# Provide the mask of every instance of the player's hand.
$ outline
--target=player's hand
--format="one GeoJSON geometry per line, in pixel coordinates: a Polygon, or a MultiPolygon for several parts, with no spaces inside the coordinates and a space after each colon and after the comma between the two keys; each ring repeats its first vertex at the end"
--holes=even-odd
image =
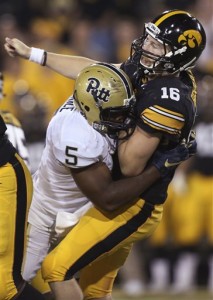
{"type": "Polygon", "coordinates": [[[175,170],[178,165],[189,158],[189,151],[185,141],[181,141],[183,142],[171,150],[165,151],[161,151],[157,150],[154,154],[152,159],[152,163],[159,171],[162,177],[163,177],[167,176],[170,172],[175,170]]]}
{"type": "Polygon", "coordinates": [[[126,60],[126,61],[121,64],[120,68],[127,74],[130,79],[133,86],[133,88],[137,88],[141,86],[141,79],[144,75],[144,74],[141,70],[136,63],[134,63],[130,58],[126,60]]]}
{"type": "Polygon", "coordinates": [[[27,59],[29,59],[31,51],[31,48],[29,47],[25,44],[19,40],[15,38],[10,38],[6,37],[4,46],[9,56],[14,57],[18,56],[27,59]]]}

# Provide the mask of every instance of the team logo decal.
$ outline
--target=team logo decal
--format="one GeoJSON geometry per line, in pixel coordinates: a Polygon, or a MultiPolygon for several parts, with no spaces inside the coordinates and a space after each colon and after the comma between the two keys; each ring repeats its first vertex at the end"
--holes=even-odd
{"type": "Polygon", "coordinates": [[[109,100],[110,94],[110,90],[108,90],[104,88],[100,88],[100,81],[96,78],[90,78],[88,79],[89,83],[86,91],[91,94],[94,98],[96,102],[102,101],[104,102],[108,102],[109,100]]]}
{"type": "Polygon", "coordinates": [[[189,47],[189,48],[193,48],[197,47],[201,44],[202,40],[202,36],[201,35],[198,31],[194,30],[188,30],[179,36],[178,41],[180,43],[189,47]]]}

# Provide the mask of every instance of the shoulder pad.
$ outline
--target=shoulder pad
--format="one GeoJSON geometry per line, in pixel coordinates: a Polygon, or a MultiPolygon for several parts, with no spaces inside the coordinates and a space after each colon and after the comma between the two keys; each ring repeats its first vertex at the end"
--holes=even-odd
{"type": "Polygon", "coordinates": [[[21,125],[18,119],[11,113],[7,111],[1,111],[1,115],[5,123],[8,124],[18,127],[21,127],[21,125]]]}

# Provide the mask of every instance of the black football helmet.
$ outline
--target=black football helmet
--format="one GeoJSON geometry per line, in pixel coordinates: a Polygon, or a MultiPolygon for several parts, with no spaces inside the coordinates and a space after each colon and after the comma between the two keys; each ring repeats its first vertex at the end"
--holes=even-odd
{"type": "Polygon", "coordinates": [[[163,72],[174,73],[192,68],[204,49],[206,44],[206,37],[204,29],[200,22],[186,11],[178,10],[164,11],[160,16],[156,17],[153,21],[145,24],[144,29],[144,35],[132,42],[130,60],[139,67],[138,72],[141,73],[143,68],[143,74],[159,74],[163,72]],[[148,35],[160,42],[164,47],[164,54],[160,56],[143,49],[143,45],[145,40],[148,35]],[[142,56],[152,60],[153,64],[151,67],[143,66],[141,62],[142,56]]]}

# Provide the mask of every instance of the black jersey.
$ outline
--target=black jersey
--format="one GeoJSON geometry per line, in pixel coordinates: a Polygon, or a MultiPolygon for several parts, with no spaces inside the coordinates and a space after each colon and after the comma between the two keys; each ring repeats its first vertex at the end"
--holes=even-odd
{"type": "Polygon", "coordinates": [[[160,145],[165,144],[168,149],[168,143],[173,147],[175,145],[183,138],[187,138],[195,119],[196,111],[196,102],[197,88],[194,77],[191,71],[182,71],[177,78],[173,75],[165,76],[159,76],[152,80],[146,75],[142,66],[138,69],[138,66],[130,59],[121,64],[121,68],[130,78],[136,93],[137,101],[137,105],[136,110],[138,122],[138,126],[150,133],[160,132],[164,135],[160,145]]]}
{"type": "MultiPolygon", "coordinates": [[[[183,138],[187,139],[194,123],[196,114],[196,86],[194,78],[191,73],[185,71],[181,73],[179,77],[171,76],[158,77],[150,81],[143,85],[138,89],[136,110],[137,116],[137,125],[145,131],[152,134],[158,132],[162,133],[162,137],[159,148],[167,150],[176,146],[183,138]]],[[[158,204],[163,203],[166,199],[168,186],[172,179],[174,174],[172,174],[158,181],[154,184],[145,192],[140,196],[145,200],[153,204],[158,204]]]]}
{"type": "Polygon", "coordinates": [[[137,125],[147,132],[152,133],[161,132],[163,136],[162,143],[170,144],[173,146],[179,143],[181,139],[185,138],[187,140],[191,129],[194,123],[196,112],[196,87],[193,76],[190,73],[182,72],[181,77],[167,76],[159,77],[143,85],[139,91],[138,89],[136,110],[137,116],[137,125]]]}
{"type": "Polygon", "coordinates": [[[0,137],[1,139],[4,135],[7,129],[6,125],[1,115],[0,116],[0,137]]]}
{"type": "MultiPolygon", "coordinates": [[[[162,133],[162,138],[158,149],[163,149],[168,150],[173,148],[184,138],[187,140],[194,123],[196,115],[196,104],[197,88],[194,77],[191,71],[182,71],[177,78],[173,75],[156,77],[155,79],[149,80],[147,76],[143,73],[143,69],[141,67],[141,73],[137,75],[137,66],[131,63],[131,61],[128,61],[120,66],[130,78],[135,89],[137,101],[136,107],[137,125],[145,131],[151,134],[162,133]]],[[[172,179],[175,172],[161,179],[154,184],[141,195],[144,200],[153,204],[162,204],[166,199],[168,186],[172,179]]],[[[116,169],[118,172],[118,167],[116,169]]]]}
{"type": "Polygon", "coordinates": [[[3,119],[0,114],[0,167],[8,162],[12,156],[16,151],[15,149],[5,134],[7,128],[3,119]]]}

